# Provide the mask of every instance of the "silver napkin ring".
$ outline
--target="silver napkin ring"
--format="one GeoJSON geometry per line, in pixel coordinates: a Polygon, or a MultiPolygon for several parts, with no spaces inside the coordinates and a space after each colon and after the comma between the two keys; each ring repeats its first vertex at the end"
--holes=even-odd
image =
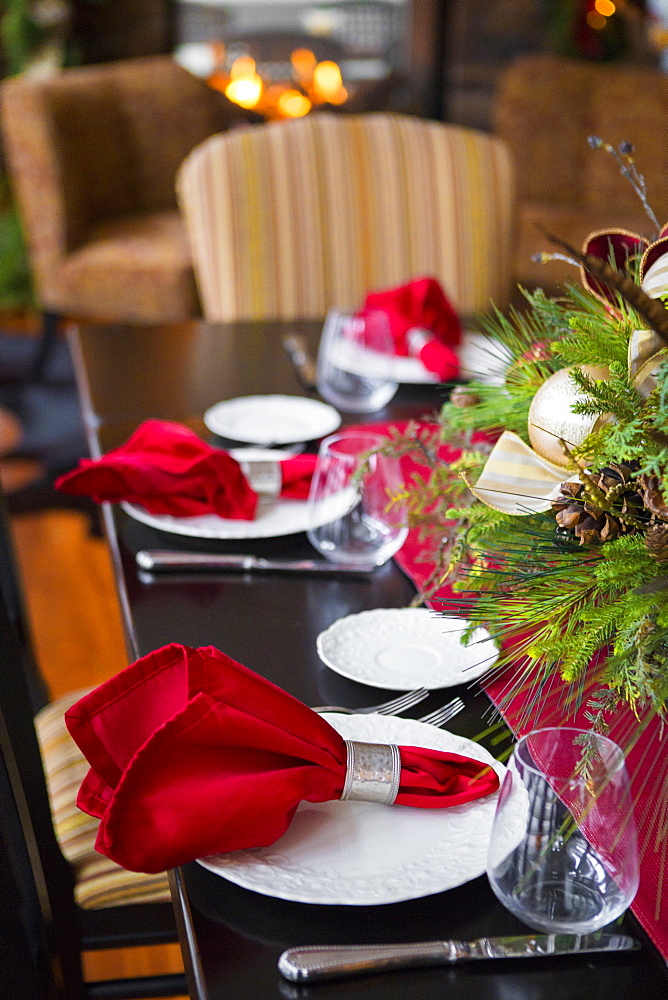
{"type": "Polygon", "coordinates": [[[257,493],[279,496],[282,485],[282,474],[279,461],[254,461],[240,463],[241,469],[253,490],[257,493]]]}
{"type": "Polygon", "coordinates": [[[410,356],[418,357],[423,348],[431,341],[435,339],[433,333],[422,328],[414,327],[407,331],[405,339],[408,352],[410,356]]]}
{"type": "Polygon", "coordinates": [[[401,769],[399,746],[346,740],[347,766],[346,775],[341,800],[361,800],[391,805],[395,802],[399,789],[401,769]]]}

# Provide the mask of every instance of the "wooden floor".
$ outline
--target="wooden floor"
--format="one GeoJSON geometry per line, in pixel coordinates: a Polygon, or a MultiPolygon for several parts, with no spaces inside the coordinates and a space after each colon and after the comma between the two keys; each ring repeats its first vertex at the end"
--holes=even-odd
{"type": "MultiPolygon", "coordinates": [[[[69,691],[98,684],[128,664],[110,560],[105,542],[90,535],[86,516],[74,511],[50,510],[12,517],[13,535],[37,657],[53,699],[69,691]]],[[[88,954],[85,960],[86,977],[90,979],[117,978],[154,972],[176,972],[183,969],[178,945],[155,948],[127,949],[119,956],[119,951],[88,954]]]]}

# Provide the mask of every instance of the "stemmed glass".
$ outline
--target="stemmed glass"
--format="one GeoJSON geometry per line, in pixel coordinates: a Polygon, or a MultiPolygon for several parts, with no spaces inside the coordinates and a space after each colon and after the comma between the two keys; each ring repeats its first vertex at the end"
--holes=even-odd
{"type": "Polygon", "coordinates": [[[390,365],[394,355],[394,346],[388,318],[384,312],[373,310],[357,315],[331,309],[323,327],[317,361],[317,388],[322,397],[344,412],[365,413],[382,409],[396,393],[399,384],[391,377],[390,365]]]}
{"type": "Polygon", "coordinates": [[[499,796],[488,853],[487,874],[494,893],[507,908],[530,927],[552,933],[590,934],[619,917],[635,897],[639,881],[637,842],[629,780],[622,749],[610,739],[598,734],[568,727],[539,729],[527,735],[516,744],[499,796]]]}
{"type": "Polygon", "coordinates": [[[398,459],[381,453],[380,449],[388,439],[369,432],[354,430],[333,434],[322,441],[309,495],[310,517],[309,540],[326,559],[342,563],[373,566],[386,562],[402,546],[407,534],[404,505],[401,499],[403,480],[398,459]]]}

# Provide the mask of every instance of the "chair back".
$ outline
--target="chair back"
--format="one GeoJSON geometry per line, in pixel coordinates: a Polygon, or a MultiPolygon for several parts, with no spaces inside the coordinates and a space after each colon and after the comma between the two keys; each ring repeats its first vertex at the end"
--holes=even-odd
{"type": "Polygon", "coordinates": [[[39,746],[34,725],[31,698],[25,675],[22,648],[14,623],[10,617],[4,589],[0,587],[0,742],[3,772],[0,776],[0,803],[3,862],[19,893],[19,931],[34,957],[34,971],[38,980],[45,982],[50,970],[58,970],[59,985],[72,1000],[84,996],[79,947],[79,922],[74,902],[72,873],[60,851],[53,828],[49,802],[39,746]]]}
{"type": "Polygon", "coordinates": [[[628,177],[622,173],[617,157],[589,148],[588,136],[598,137],[616,150],[623,141],[631,144],[637,169],[645,179],[647,200],[662,226],[668,219],[668,157],[666,153],[666,121],[668,117],[668,77],[651,66],[622,63],[600,63],[544,53],[525,54],[509,64],[500,75],[493,106],[493,131],[511,150],[517,178],[518,228],[515,249],[515,274],[518,284],[528,289],[543,288],[549,296],[563,295],[565,283],[579,280],[577,268],[560,258],[544,261],[540,255],[558,252],[546,234],[552,234],[579,250],[592,232],[619,228],[652,238],[656,231],[628,177]]]}
{"type": "Polygon", "coordinates": [[[32,997],[36,1000],[49,1000],[56,996],[56,973],[55,956],[50,946],[48,903],[43,880],[33,863],[37,853],[33,834],[23,802],[22,787],[16,779],[17,770],[8,736],[4,715],[0,709],[0,883],[3,889],[0,898],[0,996],[32,997]]]}
{"type": "Polygon", "coordinates": [[[47,704],[49,696],[46,684],[38,667],[30,633],[13,545],[9,530],[5,498],[0,490],[0,586],[7,615],[16,632],[19,644],[20,653],[23,663],[23,674],[27,682],[33,714],[47,704]]]}
{"type": "MultiPolygon", "coordinates": [[[[180,66],[170,55],[162,55],[66,69],[45,78],[13,77],[2,82],[0,116],[5,161],[27,239],[32,270],[40,303],[51,308],[60,307],[65,295],[57,269],[67,255],[83,246],[96,226],[123,217],[176,208],[174,177],[180,162],[197,143],[247,117],[238,107],[180,66]]],[[[159,255],[153,265],[159,268],[159,255]]]]}
{"type": "Polygon", "coordinates": [[[316,113],[300,120],[252,126],[205,140],[184,160],[177,177],[178,202],[185,217],[204,314],[209,321],[321,318],[330,307],[358,308],[367,292],[388,288],[419,276],[436,276],[459,312],[466,315],[488,308],[490,299],[503,309],[511,292],[511,254],[514,219],[514,181],[509,153],[503,141],[473,130],[393,113],[348,114],[316,113]]]}
{"type": "Polygon", "coordinates": [[[493,132],[508,144],[515,162],[519,201],[570,206],[574,214],[605,210],[623,226],[629,213],[635,216],[642,233],[649,228],[639,197],[613,157],[592,152],[586,139],[594,135],[616,147],[624,141],[632,144],[638,169],[646,180],[648,198],[662,225],[668,217],[668,158],[666,154],[665,124],[668,113],[668,78],[654,67],[634,64],[600,63],[540,53],[525,55],[510,63],[500,77],[493,108],[493,132]]]}

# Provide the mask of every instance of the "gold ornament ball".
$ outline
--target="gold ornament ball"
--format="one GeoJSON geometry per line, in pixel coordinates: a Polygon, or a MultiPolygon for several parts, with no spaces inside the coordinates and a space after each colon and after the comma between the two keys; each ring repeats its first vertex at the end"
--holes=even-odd
{"type": "MultiPolygon", "coordinates": [[[[569,460],[561,444],[561,439],[570,447],[581,444],[594,427],[599,417],[573,413],[572,405],[584,396],[571,379],[571,368],[565,368],[551,375],[535,394],[530,407],[528,421],[528,433],[532,447],[540,456],[558,466],[568,468],[569,460]]],[[[594,379],[607,379],[609,375],[608,368],[581,365],[582,371],[594,379]]]]}

